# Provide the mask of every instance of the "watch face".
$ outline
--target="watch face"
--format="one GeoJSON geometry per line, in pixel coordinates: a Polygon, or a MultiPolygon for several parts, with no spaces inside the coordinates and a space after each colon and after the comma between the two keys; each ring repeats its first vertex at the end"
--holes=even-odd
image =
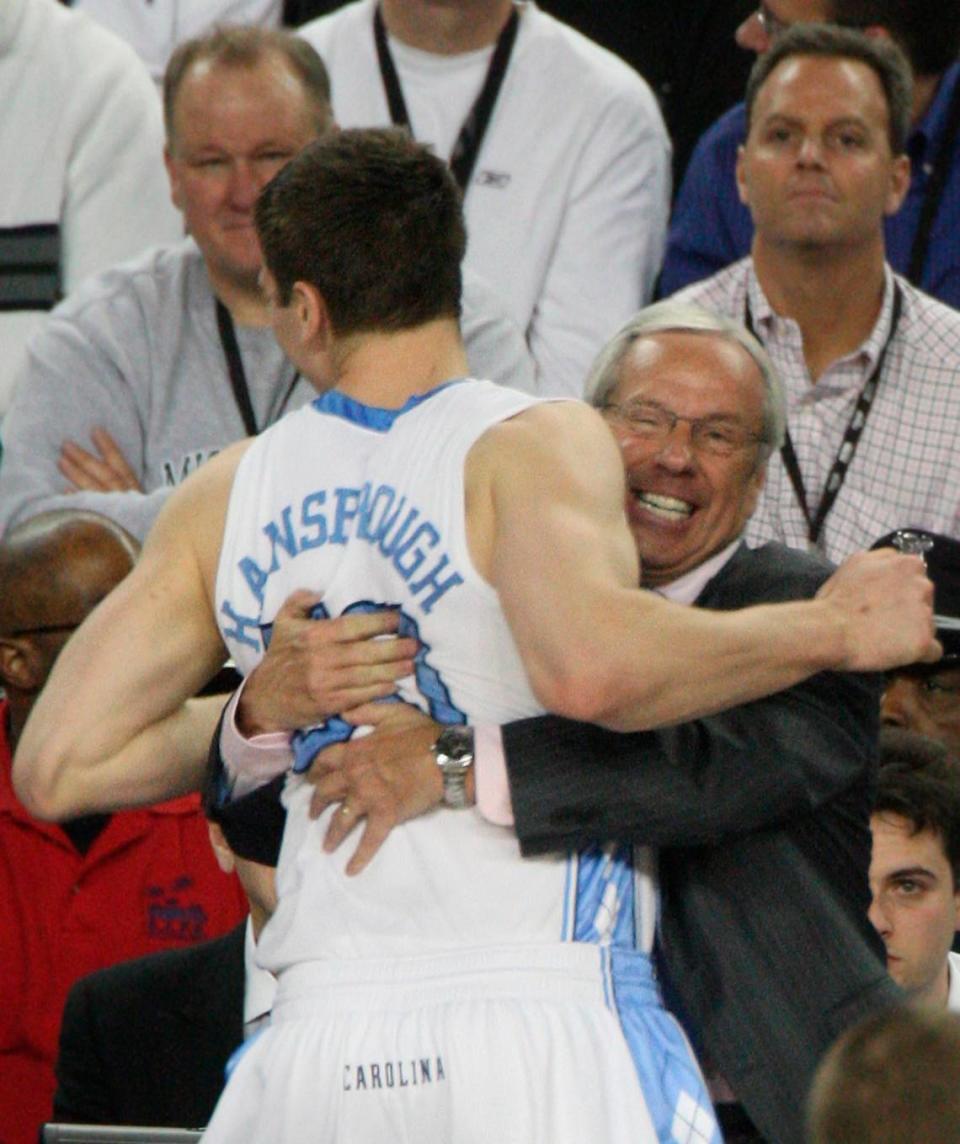
{"type": "Polygon", "coordinates": [[[474,751],[473,730],[468,727],[456,726],[446,728],[442,731],[437,740],[434,748],[438,762],[442,765],[446,762],[459,762],[465,759],[472,761],[474,751]]]}

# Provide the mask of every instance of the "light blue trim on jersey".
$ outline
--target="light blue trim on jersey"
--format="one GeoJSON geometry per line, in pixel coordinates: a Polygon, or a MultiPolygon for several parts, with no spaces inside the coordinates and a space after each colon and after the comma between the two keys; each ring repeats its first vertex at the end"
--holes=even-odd
{"type": "Polygon", "coordinates": [[[244,1039],[230,1055],[224,1067],[224,1077],[225,1083],[229,1081],[241,1060],[257,1039],[266,1032],[269,1027],[269,1022],[263,1024],[248,1037],[244,1039]]]}
{"type": "Polygon", "coordinates": [[[649,956],[636,950],[636,934],[643,931],[643,919],[637,916],[641,905],[636,886],[632,847],[625,844],[587,847],[568,863],[568,885],[564,895],[564,938],[597,945],[605,1003],[618,1016],[660,1144],[723,1144],[706,1087],[688,1042],[675,1019],[663,1009],[649,956]],[[572,935],[568,933],[569,883],[575,885],[572,935]]]}
{"type": "MultiPolygon", "coordinates": [[[[398,637],[415,639],[418,646],[414,659],[414,677],[417,688],[424,701],[425,709],[432,719],[443,724],[466,724],[466,716],[452,701],[449,690],[436,669],[427,659],[432,647],[422,638],[417,621],[401,610],[399,604],[361,600],[348,605],[339,615],[366,614],[387,610],[399,612],[398,637]]],[[[317,726],[295,731],[290,739],[294,757],[293,771],[298,774],[307,770],[318,753],[331,744],[348,740],[356,729],[336,714],[317,726]]],[[[330,613],[321,601],[311,609],[310,618],[320,620],[329,618],[330,613]]],[[[273,623],[260,626],[265,649],[270,644],[273,623]]],[[[395,693],[380,702],[402,702],[400,695],[395,693]]]]}
{"type": "Polygon", "coordinates": [[[380,432],[388,432],[398,418],[449,387],[464,382],[467,378],[456,378],[443,383],[427,392],[412,396],[398,409],[388,409],[367,405],[334,389],[327,391],[316,398],[312,403],[313,408],[320,412],[335,416],[364,428],[380,432]]]}
{"type": "Polygon", "coordinates": [[[689,1044],[678,1023],[661,1005],[650,957],[637,951],[613,948],[608,951],[615,1007],[660,1144],[722,1144],[722,1137],[705,1084],[689,1044]]]}
{"type": "Polygon", "coordinates": [[[575,941],[617,946],[632,949],[636,946],[635,913],[635,874],[633,864],[632,848],[627,844],[609,844],[603,847],[594,845],[580,852],[577,865],[575,917],[572,936],[575,941]]]}
{"type": "Polygon", "coordinates": [[[563,907],[561,927],[561,940],[570,941],[574,940],[574,923],[576,916],[576,902],[577,876],[579,864],[579,854],[571,853],[567,856],[565,872],[565,879],[563,895],[563,907]]]}

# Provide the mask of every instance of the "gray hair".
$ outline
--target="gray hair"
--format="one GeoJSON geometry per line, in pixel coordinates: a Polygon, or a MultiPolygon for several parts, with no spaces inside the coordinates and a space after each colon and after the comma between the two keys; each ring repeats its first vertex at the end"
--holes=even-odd
{"type": "Polygon", "coordinates": [[[786,397],[781,379],[762,344],[739,323],[696,305],[668,298],[645,308],[623,325],[597,356],[588,375],[585,390],[587,402],[599,409],[606,407],[620,380],[622,363],[633,344],[642,338],[665,332],[685,332],[718,336],[739,345],[752,359],[762,375],[764,392],[759,463],[763,463],[783,445],[786,429],[786,397]]]}

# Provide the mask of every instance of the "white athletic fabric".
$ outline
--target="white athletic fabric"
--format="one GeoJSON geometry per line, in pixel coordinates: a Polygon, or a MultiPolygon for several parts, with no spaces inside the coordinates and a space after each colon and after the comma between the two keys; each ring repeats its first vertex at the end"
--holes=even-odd
{"type": "MultiPolygon", "coordinates": [[[[645,81],[623,61],[530,3],[524,3],[512,56],[464,199],[469,242],[466,262],[497,290],[527,340],[538,368],[539,393],[580,395],[591,362],[610,336],[651,297],[663,254],[670,196],[670,144],[657,102],[645,81]]],[[[330,72],[335,116],[342,127],[386,126],[391,122],[373,39],[374,0],[358,0],[297,30],[318,50],[330,72]]],[[[440,57],[389,40],[415,137],[449,158],[451,144],[482,85],[486,70],[484,52],[440,57]]]]}
{"type": "MultiPolygon", "coordinates": [[[[636,952],[638,937],[650,942],[653,911],[652,875],[636,881],[629,846],[521,861],[514,836],[469,812],[439,811],[396,828],[370,867],[357,878],[344,876],[349,846],[330,857],[320,850],[330,813],[308,819],[309,787],[294,775],[285,791],[287,822],[278,871],[279,906],[260,938],[258,958],[281,978],[277,1021],[244,1054],[208,1133],[210,1141],[260,1140],[250,1108],[272,1109],[269,1138],[294,1144],[307,1140],[582,1140],[584,1130],[605,1141],[667,1141],[681,1106],[713,1127],[705,1097],[682,1036],[658,1004],[647,955],[636,952]],[[345,1070],[365,1062],[398,1063],[425,1055],[443,1059],[446,1085],[343,1089],[345,1070]],[[511,1135],[496,1096],[502,1090],[524,1105],[515,1115],[537,1117],[533,1135],[511,1135]],[[656,1128],[645,1121],[638,1076],[643,1076],[647,1107],[656,1128]],[[515,1070],[512,1045],[521,1046],[526,1071],[515,1070]],[[545,1082],[556,1088],[555,1102],[540,1099],[545,1082]],[[384,991],[368,1004],[374,983],[384,991]],[[672,1083],[675,1064],[685,1079],[672,1083]]],[[[539,712],[493,589],[476,574],[468,554],[464,518],[464,461],[473,443],[488,427],[529,407],[532,399],[485,382],[461,381],[410,400],[399,413],[370,408],[331,391],[258,438],[238,467],[227,517],[216,590],[221,630],[236,663],[245,674],[259,660],[272,618],[293,587],[323,589],[323,615],[394,604],[402,609],[401,628],[421,641],[415,677],[402,682],[402,693],[444,722],[503,722],[539,712]]],[[[346,726],[336,719],[295,739],[297,766],[304,767],[323,744],[344,736],[346,726]]]]}
{"type": "MultiPolygon", "coordinates": [[[[85,509],[110,517],[142,541],[170,493],[207,459],[247,434],[230,381],[216,320],[215,299],[202,254],[191,238],[174,245],[157,248],[91,279],[55,310],[28,346],[21,378],[4,425],[4,456],[0,471],[0,531],[41,512],[65,508],[85,509]],[[91,448],[91,431],[99,425],[112,435],[144,491],[70,491],[57,465],[65,438],[91,448]]],[[[462,329],[470,369],[499,382],[526,389],[533,386],[533,365],[521,336],[490,289],[470,272],[464,274],[462,329]]],[[[316,395],[285,358],[269,328],[237,326],[236,334],[256,423],[262,428],[316,395]]]]}

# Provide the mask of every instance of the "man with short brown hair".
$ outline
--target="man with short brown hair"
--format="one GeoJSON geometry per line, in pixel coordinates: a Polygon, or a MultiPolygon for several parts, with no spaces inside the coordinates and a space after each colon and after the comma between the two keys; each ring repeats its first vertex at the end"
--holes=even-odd
{"type": "Polygon", "coordinates": [[[903,149],[910,102],[909,66],[891,42],[827,24],[800,25],[782,33],[755,65],[748,88],[749,131],[736,163],[738,191],[756,223],[751,255],[678,296],[741,321],[757,333],[784,379],[788,396],[788,434],[781,454],[774,458],[747,535],[753,542],[774,539],[795,547],[814,548],[836,563],[904,522],[949,535],[960,536],[960,457],[954,445],[960,426],[960,391],[953,381],[960,367],[960,314],[919,291],[890,269],[885,260],[883,219],[898,211],[909,186],[910,162],[903,149]]]}

